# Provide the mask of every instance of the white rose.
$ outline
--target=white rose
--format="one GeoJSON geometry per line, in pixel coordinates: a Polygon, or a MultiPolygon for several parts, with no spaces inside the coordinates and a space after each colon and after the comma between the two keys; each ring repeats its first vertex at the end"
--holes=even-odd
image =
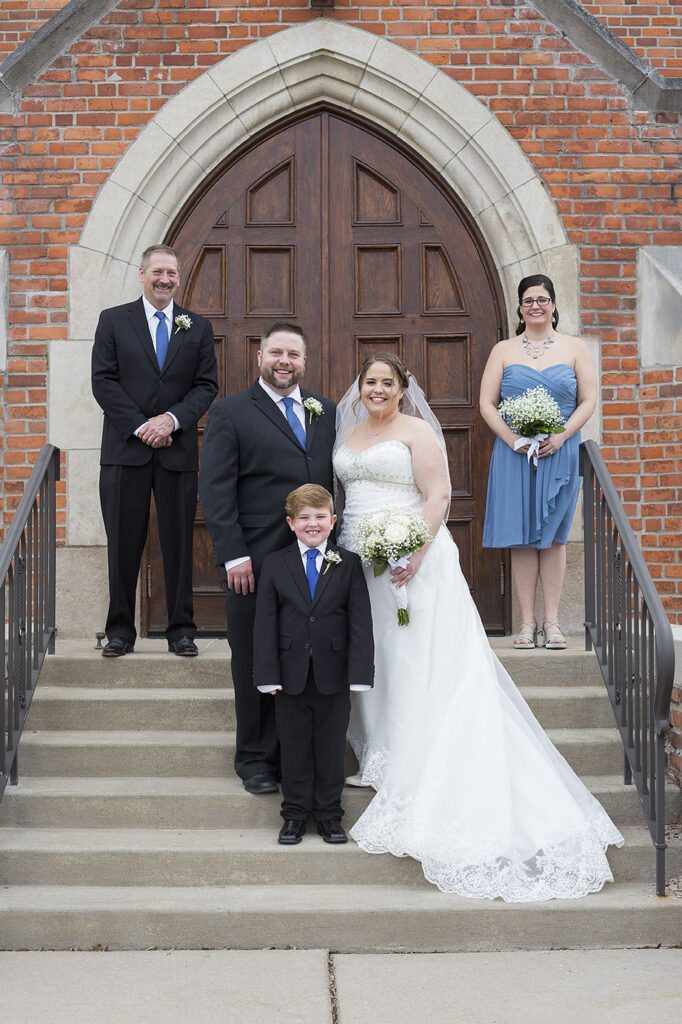
{"type": "Polygon", "coordinates": [[[393,522],[386,528],[385,535],[388,542],[395,544],[400,544],[406,540],[407,532],[406,525],[398,522],[393,522]]]}
{"type": "Polygon", "coordinates": [[[411,526],[413,521],[411,517],[407,515],[403,514],[398,514],[393,518],[393,523],[402,527],[406,530],[411,526]]]}

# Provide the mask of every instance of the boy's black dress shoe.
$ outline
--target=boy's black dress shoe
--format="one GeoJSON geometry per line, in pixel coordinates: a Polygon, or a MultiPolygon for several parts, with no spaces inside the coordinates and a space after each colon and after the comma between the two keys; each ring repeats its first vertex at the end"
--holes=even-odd
{"type": "Polygon", "coordinates": [[[332,819],[318,822],[317,828],[318,834],[322,836],[324,842],[335,844],[347,843],[347,836],[341,825],[340,819],[332,819]]]}
{"type": "Polygon", "coordinates": [[[286,819],[283,824],[278,837],[278,842],[283,845],[294,845],[300,843],[306,830],[306,823],[298,820],[286,819]]]}
{"type": "Polygon", "coordinates": [[[271,775],[264,773],[259,773],[242,780],[246,791],[254,795],[275,792],[279,789],[276,779],[271,775]]]}
{"type": "Polygon", "coordinates": [[[190,657],[197,656],[199,652],[198,648],[190,636],[184,635],[179,637],[176,641],[168,641],[168,648],[170,652],[180,656],[190,657]]]}
{"type": "Polygon", "coordinates": [[[119,637],[114,637],[102,648],[102,657],[119,657],[134,651],[134,644],[130,643],[119,637]]]}

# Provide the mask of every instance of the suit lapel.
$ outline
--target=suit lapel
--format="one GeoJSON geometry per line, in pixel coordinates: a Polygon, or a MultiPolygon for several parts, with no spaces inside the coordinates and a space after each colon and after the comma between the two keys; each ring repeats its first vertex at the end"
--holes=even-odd
{"type": "Polygon", "coordinates": [[[159,368],[153,343],[151,337],[143,303],[141,298],[129,306],[130,321],[132,330],[140,342],[142,348],[145,353],[152,363],[157,373],[159,368]]]}
{"type": "MultiPolygon", "coordinates": [[[[304,407],[304,416],[306,435],[306,447],[309,451],[313,446],[316,434],[317,422],[320,417],[313,415],[304,407]]],[[[303,403],[307,398],[316,397],[309,392],[301,390],[301,396],[303,403]]]]}
{"type": "MultiPolygon", "coordinates": [[[[315,590],[313,601],[313,605],[317,604],[322,597],[333,577],[338,571],[338,565],[327,562],[323,560],[315,590]]],[[[326,552],[337,551],[336,546],[328,542],[326,552]]]]}
{"type": "MultiPolygon", "coordinates": [[[[297,542],[294,542],[284,553],[285,562],[300,592],[307,602],[310,603],[311,599],[308,583],[303,565],[302,557],[297,542]]],[[[319,584],[319,580],[316,587],[316,595],[319,584]]]]}
{"type": "Polygon", "coordinates": [[[295,444],[297,448],[301,451],[301,446],[286,418],[276,404],[264,390],[257,380],[250,390],[250,395],[259,410],[288,438],[295,444]]]}

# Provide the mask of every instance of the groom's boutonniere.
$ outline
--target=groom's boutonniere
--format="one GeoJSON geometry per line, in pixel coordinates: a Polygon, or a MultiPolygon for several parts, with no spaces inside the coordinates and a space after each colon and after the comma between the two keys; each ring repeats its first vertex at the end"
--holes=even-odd
{"type": "Polygon", "coordinates": [[[342,558],[338,552],[331,550],[327,550],[322,558],[325,564],[322,574],[323,576],[328,570],[331,565],[337,565],[342,562],[342,558]]]}
{"type": "Polygon", "coordinates": [[[320,401],[312,397],[309,397],[302,402],[303,406],[309,413],[309,424],[311,424],[314,416],[315,417],[322,415],[324,411],[322,404],[320,401]]]}
{"type": "Polygon", "coordinates": [[[176,334],[181,330],[188,330],[191,326],[192,322],[190,317],[186,314],[182,314],[175,317],[174,322],[176,327],[175,334],[176,334]]]}

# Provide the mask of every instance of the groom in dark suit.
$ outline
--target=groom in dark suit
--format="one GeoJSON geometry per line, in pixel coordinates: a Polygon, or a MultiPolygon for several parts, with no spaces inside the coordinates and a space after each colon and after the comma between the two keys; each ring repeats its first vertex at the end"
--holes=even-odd
{"type": "Polygon", "coordinates": [[[217,564],[225,568],[227,631],[230,646],[237,721],[235,768],[247,791],[255,794],[276,791],[279,774],[278,751],[272,698],[260,694],[253,686],[253,633],[257,580],[264,555],[286,546],[291,535],[283,514],[288,493],[303,483],[317,483],[332,490],[331,456],[335,433],[335,404],[300,388],[306,361],[306,338],[298,326],[288,323],[276,323],[263,333],[257,359],[261,377],[249,389],[215,402],[209,414],[203,442],[199,489],[202,512],[212,540],[217,564]]]}
{"type": "Polygon", "coordinates": [[[117,657],[132,652],[135,641],[135,594],[141,557],[147,533],[151,495],[154,491],[163,561],[168,621],[166,635],[170,652],[182,656],[196,656],[192,592],[193,528],[197,496],[198,440],[197,423],[219,390],[212,327],[206,319],[173,303],[179,284],[179,265],[174,249],[156,244],[143,252],[140,270],[142,298],[101,312],[92,353],[92,391],[105,416],[101,448],[100,497],[108,544],[109,604],[106,626],[108,641],[102,652],[105,657],[117,657]]]}

